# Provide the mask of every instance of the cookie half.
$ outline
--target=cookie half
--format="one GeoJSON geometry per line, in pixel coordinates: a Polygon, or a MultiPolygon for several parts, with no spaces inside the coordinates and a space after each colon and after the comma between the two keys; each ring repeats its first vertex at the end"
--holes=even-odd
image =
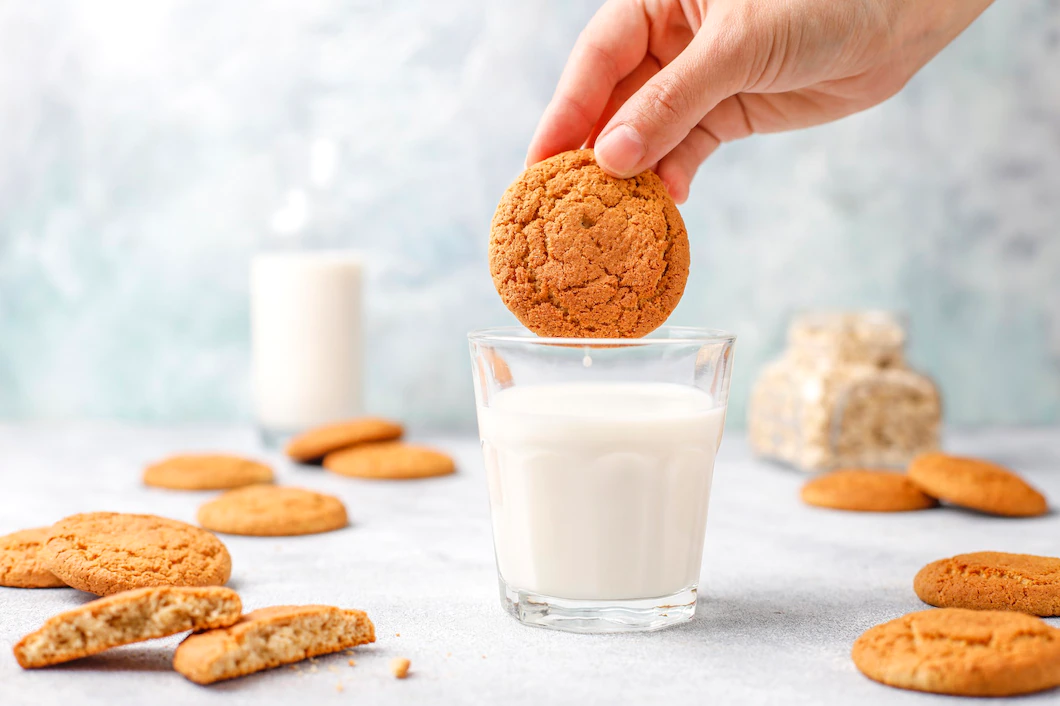
{"type": "Polygon", "coordinates": [[[174,669],[193,682],[205,685],[300,661],[312,657],[332,653],[375,641],[374,625],[363,611],[316,605],[302,606],[280,606],[262,609],[248,613],[233,626],[191,635],[177,648],[173,663],[174,669]]]}
{"type": "Polygon", "coordinates": [[[965,458],[939,453],[927,453],[914,458],[908,470],[908,477],[927,494],[953,504],[991,514],[1016,517],[1035,516],[1044,514],[1049,510],[1045,497],[1016,474],[997,464],[977,459],[965,458]]]}
{"type": "Polygon", "coordinates": [[[16,532],[0,537],[0,586],[20,588],[42,588],[65,587],[65,583],[57,577],[48,569],[40,555],[44,541],[48,534],[50,528],[35,528],[16,532]]]}
{"type": "Polygon", "coordinates": [[[236,456],[213,454],[184,454],[169,458],[149,466],[145,469],[143,480],[146,485],[161,488],[184,490],[211,490],[235,488],[254,484],[269,483],[273,482],[273,471],[268,465],[236,456]]]}
{"type": "Polygon", "coordinates": [[[202,630],[229,626],[239,619],[242,609],[240,597],[231,589],[220,587],[152,587],[123,592],[95,600],[50,618],[36,631],[25,636],[14,648],[15,657],[23,668],[35,668],[58,664],[101,652],[114,647],[167,636],[190,630],[202,630]]]}
{"type": "Polygon", "coordinates": [[[1060,616],[1060,558],[997,552],[975,552],[933,562],[919,571],[914,580],[914,591],[924,602],[937,607],[950,607],[980,610],[1012,610],[1045,617],[1060,616]]]}
{"type": "Polygon", "coordinates": [[[373,479],[413,479],[447,475],[455,472],[455,463],[451,457],[433,449],[396,442],[368,444],[332,453],[325,457],[323,465],[327,470],[346,476],[373,479]]]}
{"type": "Polygon", "coordinates": [[[1060,685],[1060,629],[1051,627],[1039,618],[1015,612],[966,610],[954,608],[945,608],[912,613],[869,629],[855,641],[851,656],[858,669],[871,679],[895,687],[920,691],[963,696],[1011,696],[1047,690],[1060,685]]]}
{"type": "Polygon", "coordinates": [[[231,574],[231,558],[224,544],[212,534],[200,528],[171,519],[148,515],[102,512],[71,515],[52,526],[43,547],[42,556],[48,569],[70,586],[99,595],[108,595],[136,588],[155,586],[196,586],[223,585],[231,574]]]}
{"type": "Polygon", "coordinates": [[[591,148],[561,153],[526,169],[505,192],[492,220],[489,249],[490,268],[495,287],[509,310],[530,330],[542,336],[611,338],[642,337],[663,324],[683,295],[689,271],[689,244],[684,221],[661,179],[650,170],[628,179],[612,178],[597,165],[591,148]]]}
{"type": "Polygon", "coordinates": [[[856,469],[846,469],[831,472],[813,479],[806,483],[801,490],[801,497],[804,502],[815,506],[843,510],[869,512],[896,512],[928,509],[938,506],[937,500],[926,494],[902,473],[878,470],[856,469]]]}
{"type": "Polygon", "coordinates": [[[319,533],[344,528],[348,523],[347,512],[342,502],[336,497],[298,488],[266,485],[242,488],[230,491],[203,505],[198,512],[198,521],[205,528],[221,533],[257,536],[287,536],[319,533]]]}
{"type": "Polygon", "coordinates": [[[398,423],[380,418],[361,418],[323,426],[311,430],[292,438],[285,449],[288,456],[296,461],[305,462],[319,459],[331,452],[358,444],[391,440],[399,438],[403,435],[403,427],[398,423]]]}

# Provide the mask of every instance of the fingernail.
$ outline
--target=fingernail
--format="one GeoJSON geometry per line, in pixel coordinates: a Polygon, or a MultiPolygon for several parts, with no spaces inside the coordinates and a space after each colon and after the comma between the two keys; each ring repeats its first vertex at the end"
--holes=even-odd
{"type": "Polygon", "coordinates": [[[604,170],[624,178],[632,177],[638,172],[637,168],[646,153],[646,146],[639,134],[631,126],[624,124],[620,124],[596,140],[595,150],[597,161],[604,170]]]}

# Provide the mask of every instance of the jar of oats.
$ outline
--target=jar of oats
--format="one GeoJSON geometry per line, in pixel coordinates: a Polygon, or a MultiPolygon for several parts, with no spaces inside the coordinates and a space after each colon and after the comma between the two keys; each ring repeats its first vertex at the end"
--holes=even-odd
{"type": "Polygon", "coordinates": [[[842,467],[904,467],[916,454],[938,448],[941,417],[940,397],[934,381],[906,365],[904,351],[906,339],[905,326],[896,316],[883,312],[807,314],[796,318],[789,329],[787,351],[763,370],[753,389],[749,405],[748,436],[754,453],[809,471],[826,470],[842,467]]]}

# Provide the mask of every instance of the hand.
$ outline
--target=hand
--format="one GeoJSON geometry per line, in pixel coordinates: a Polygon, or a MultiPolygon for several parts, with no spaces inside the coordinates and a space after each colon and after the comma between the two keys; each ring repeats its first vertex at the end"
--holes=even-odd
{"type": "Polygon", "coordinates": [[[696,169],[721,143],[760,133],[783,131],[829,122],[876,105],[897,92],[923,65],[951,41],[991,3],[986,0],[609,0],[597,13],[577,41],[555,93],[540,122],[529,149],[527,164],[582,145],[595,146],[597,161],[604,170],[618,177],[629,177],[651,167],[658,173],[677,202],[684,203],[696,169]]]}

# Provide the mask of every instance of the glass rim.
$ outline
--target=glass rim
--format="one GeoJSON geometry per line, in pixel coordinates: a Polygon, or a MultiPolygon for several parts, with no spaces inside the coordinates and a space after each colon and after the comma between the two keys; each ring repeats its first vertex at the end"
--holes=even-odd
{"type": "Polygon", "coordinates": [[[590,347],[639,346],[656,346],[718,343],[723,342],[734,343],[737,335],[720,329],[680,326],[661,326],[647,336],[639,338],[594,338],[572,337],[551,337],[539,336],[523,326],[503,326],[474,330],[467,333],[469,341],[487,341],[492,342],[590,347]],[[665,337],[652,337],[652,333],[666,332],[671,335],[665,337]]]}

